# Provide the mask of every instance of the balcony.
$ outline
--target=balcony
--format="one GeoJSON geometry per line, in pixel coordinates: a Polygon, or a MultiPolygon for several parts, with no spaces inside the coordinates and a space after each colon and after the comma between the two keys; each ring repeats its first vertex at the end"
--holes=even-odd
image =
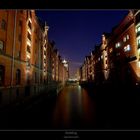
{"type": "Polygon", "coordinates": [[[135,56],[129,56],[131,57],[126,57],[125,60],[127,63],[133,61],[137,59],[137,57],[135,56]]]}

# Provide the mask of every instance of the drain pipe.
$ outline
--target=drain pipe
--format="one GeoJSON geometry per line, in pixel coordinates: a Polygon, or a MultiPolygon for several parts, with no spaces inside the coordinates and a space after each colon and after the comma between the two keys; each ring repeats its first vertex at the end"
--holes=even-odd
{"type": "Polygon", "coordinates": [[[13,45],[12,58],[12,65],[11,78],[11,87],[13,87],[13,83],[14,71],[14,55],[15,51],[16,39],[16,24],[17,14],[17,10],[15,11],[14,24],[14,40],[13,45]]]}

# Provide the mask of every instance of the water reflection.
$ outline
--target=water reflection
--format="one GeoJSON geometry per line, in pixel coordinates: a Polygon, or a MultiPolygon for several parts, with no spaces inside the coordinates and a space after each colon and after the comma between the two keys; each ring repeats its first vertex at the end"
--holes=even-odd
{"type": "Polygon", "coordinates": [[[78,128],[82,128],[95,127],[95,101],[90,98],[86,90],[82,88],[78,85],[69,85],[65,87],[59,95],[54,110],[52,118],[53,126],[55,128],[73,128],[71,129],[78,128]]]}

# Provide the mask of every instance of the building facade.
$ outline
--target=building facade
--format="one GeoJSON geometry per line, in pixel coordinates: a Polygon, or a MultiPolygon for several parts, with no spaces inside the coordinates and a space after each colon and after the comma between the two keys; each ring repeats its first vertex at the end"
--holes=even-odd
{"type": "Polygon", "coordinates": [[[49,26],[43,24],[38,18],[35,13],[35,10],[0,10],[0,92],[3,102],[9,102],[13,101],[21,96],[30,95],[37,93],[45,87],[50,87],[47,85],[53,81],[59,81],[64,83],[67,75],[63,75],[63,78],[60,77],[62,71],[58,70],[65,68],[62,62],[59,59],[59,52],[54,46],[53,42],[48,40],[48,36],[49,26]],[[60,66],[59,63],[62,63],[60,66]]]}
{"type": "Polygon", "coordinates": [[[114,83],[112,84],[119,85],[139,85],[140,83],[140,53],[139,49],[140,43],[140,10],[129,10],[128,14],[127,14],[121,22],[114,28],[113,28],[111,33],[103,33],[100,45],[96,45],[94,49],[91,53],[91,55],[90,60],[85,57],[87,66],[84,68],[85,64],[85,60],[80,71],[81,69],[81,80],[85,78],[87,82],[89,77],[92,75],[92,80],[97,84],[101,84],[105,82],[114,83]],[[87,70],[90,66],[91,68],[91,73],[87,72],[86,74],[86,68],[87,70]],[[87,77],[83,76],[87,74],[88,75],[87,77]]]}

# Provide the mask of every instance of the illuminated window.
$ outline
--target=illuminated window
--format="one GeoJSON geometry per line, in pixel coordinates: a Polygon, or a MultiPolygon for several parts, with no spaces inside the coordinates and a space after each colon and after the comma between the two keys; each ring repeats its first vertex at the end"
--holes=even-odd
{"type": "Polygon", "coordinates": [[[30,36],[29,31],[27,36],[30,41],[31,41],[31,34],[30,36]]]}
{"type": "Polygon", "coordinates": [[[2,18],[1,24],[1,28],[4,30],[6,30],[6,21],[3,19],[2,18]]]}
{"type": "Polygon", "coordinates": [[[126,37],[128,41],[130,37],[129,36],[128,34],[126,37]]]}
{"type": "Polygon", "coordinates": [[[4,42],[0,40],[0,50],[4,50],[4,42]]]}
{"type": "Polygon", "coordinates": [[[110,47],[109,52],[112,53],[113,49],[111,48],[110,47]]]}
{"type": "Polygon", "coordinates": [[[4,79],[5,71],[5,67],[2,65],[0,65],[0,86],[3,86],[4,84],[4,79]]]}
{"type": "Polygon", "coordinates": [[[139,32],[140,32],[140,27],[139,25],[136,29],[136,33],[139,32]]]}
{"type": "Polygon", "coordinates": [[[120,42],[116,43],[115,47],[118,48],[121,46],[120,42]]]}
{"type": "Polygon", "coordinates": [[[138,45],[140,45],[140,39],[138,39],[138,45]]]}
{"type": "Polygon", "coordinates": [[[126,42],[126,37],[124,37],[123,40],[123,42],[126,42]]]}
{"type": "Polygon", "coordinates": [[[20,69],[17,69],[16,74],[16,85],[19,85],[20,83],[21,76],[21,72],[20,69]]]}
{"type": "Polygon", "coordinates": [[[130,48],[131,50],[129,43],[128,45],[124,47],[124,52],[130,51],[130,48]]]}
{"type": "Polygon", "coordinates": [[[103,59],[103,55],[101,55],[101,59],[103,59]]]}

